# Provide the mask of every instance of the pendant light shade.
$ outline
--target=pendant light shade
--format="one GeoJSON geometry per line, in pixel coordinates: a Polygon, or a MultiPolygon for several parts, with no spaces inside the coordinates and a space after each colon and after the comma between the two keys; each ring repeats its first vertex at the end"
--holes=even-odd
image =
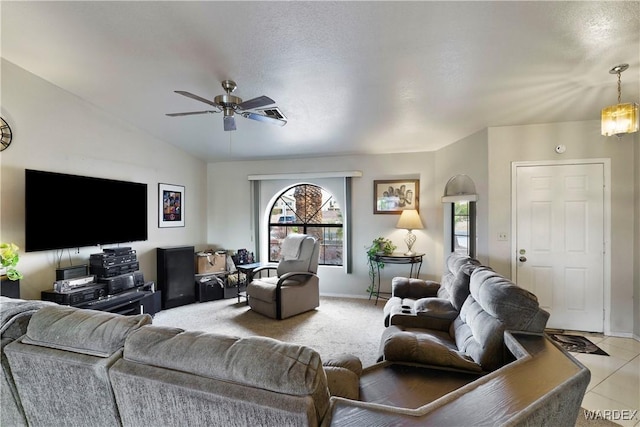
{"type": "Polygon", "coordinates": [[[639,130],[639,124],[638,120],[639,114],[639,107],[637,103],[625,103],[607,107],[602,110],[601,133],[605,136],[610,136],[615,135],[619,136],[626,133],[632,133],[639,130]]]}
{"type": "Polygon", "coordinates": [[[612,68],[609,72],[611,74],[617,74],[618,78],[618,104],[606,107],[602,109],[601,118],[601,134],[605,136],[610,136],[615,135],[619,137],[624,134],[638,132],[640,125],[639,119],[640,117],[638,103],[621,103],[621,73],[628,68],[628,64],[622,64],[612,68]]]}

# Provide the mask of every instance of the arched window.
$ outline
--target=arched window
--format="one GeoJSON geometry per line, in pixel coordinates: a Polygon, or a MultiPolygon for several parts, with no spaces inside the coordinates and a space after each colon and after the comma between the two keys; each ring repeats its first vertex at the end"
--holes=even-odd
{"type": "Polygon", "coordinates": [[[288,189],[278,196],[270,210],[269,225],[269,262],[277,262],[279,258],[281,242],[290,233],[310,234],[320,240],[320,248],[319,265],[335,265],[339,266],[343,264],[343,215],[337,200],[329,193],[321,187],[310,184],[299,184],[288,189]]]}

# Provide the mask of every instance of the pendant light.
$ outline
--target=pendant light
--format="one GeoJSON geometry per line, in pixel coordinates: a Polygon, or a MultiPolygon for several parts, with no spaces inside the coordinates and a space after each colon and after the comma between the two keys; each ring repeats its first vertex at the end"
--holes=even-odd
{"type": "Polygon", "coordinates": [[[601,118],[601,134],[604,136],[610,136],[614,135],[620,137],[624,134],[637,132],[639,129],[639,108],[638,103],[621,103],[621,73],[626,70],[629,66],[628,64],[620,64],[610,69],[609,74],[617,74],[618,78],[618,104],[606,107],[602,109],[601,118]]]}

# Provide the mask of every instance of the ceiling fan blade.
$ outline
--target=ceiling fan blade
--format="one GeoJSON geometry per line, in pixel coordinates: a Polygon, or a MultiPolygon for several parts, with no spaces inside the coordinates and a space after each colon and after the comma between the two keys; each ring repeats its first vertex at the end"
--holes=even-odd
{"type": "Polygon", "coordinates": [[[235,131],[236,129],[235,119],[234,116],[225,116],[223,120],[224,122],[224,130],[227,131],[235,131]]]}
{"type": "Polygon", "coordinates": [[[184,112],[180,113],[168,113],[165,115],[172,117],[195,115],[211,113],[217,113],[220,111],[209,110],[205,110],[207,111],[184,112]]]}
{"type": "Polygon", "coordinates": [[[189,92],[183,91],[176,91],[174,92],[182,95],[202,102],[211,105],[215,107],[219,107],[218,106],[215,102],[211,101],[189,92]]]}
{"type": "Polygon", "coordinates": [[[284,126],[287,122],[288,121],[271,117],[264,115],[259,114],[255,113],[247,112],[242,114],[243,117],[251,119],[280,126],[284,126]]]}
{"type": "Polygon", "coordinates": [[[275,101],[270,98],[266,96],[261,96],[256,98],[251,99],[238,104],[238,108],[242,110],[254,109],[257,108],[275,103],[275,101]]]}

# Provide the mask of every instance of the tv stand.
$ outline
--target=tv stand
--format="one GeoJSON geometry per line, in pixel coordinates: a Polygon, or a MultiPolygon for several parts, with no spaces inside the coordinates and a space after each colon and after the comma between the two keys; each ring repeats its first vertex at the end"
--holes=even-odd
{"type": "Polygon", "coordinates": [[[159,302],[160,296],[160,292],[134,290],[108,296],[100,299],[74,306],[80,308],[97,310],[111,312],[126,315],[131,315],[147,313],[153,316],[160,310],[159,302]]]}

